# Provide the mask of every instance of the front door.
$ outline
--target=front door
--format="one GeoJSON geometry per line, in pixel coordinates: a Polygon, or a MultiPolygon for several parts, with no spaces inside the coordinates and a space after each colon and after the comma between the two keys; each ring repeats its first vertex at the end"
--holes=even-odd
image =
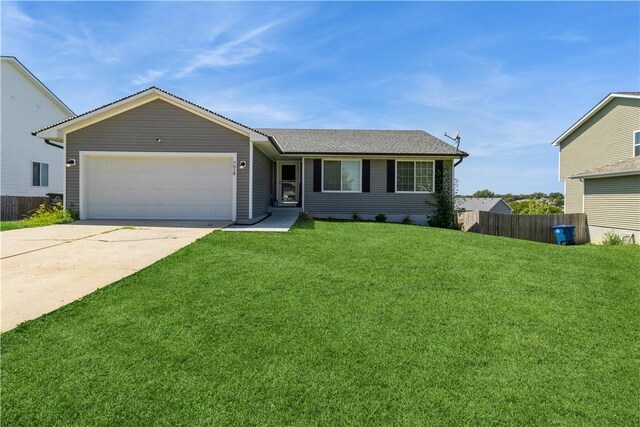
{"type": "Polygon", "coordinates": [[[279,200],[280,204],[291,205],[298,205],[298,175],[299,177],[298,168],[299,170],[298,163],[288,162],[279,164],[279,200]]]}

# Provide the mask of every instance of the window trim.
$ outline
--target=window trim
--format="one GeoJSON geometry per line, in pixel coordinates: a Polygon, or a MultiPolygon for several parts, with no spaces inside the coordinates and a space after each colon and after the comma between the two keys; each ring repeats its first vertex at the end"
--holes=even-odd
{"type": "Polygon", "coordinates": [[[49,188],[49,178],[50,178],[49,174],[50,164],[48,163],[37,161],[31,161],[31,180],[30,178],[32,188],[49,188]],[[33,170],[34,164],[38,164],[39,166],[39,185],[34,185],[33,180],[33,170]],[[43,163],[47,165],[47,185],[42,185],[42,167],[43,163]]]}
{"type": "MultiPolygon", "coordinates": [[[[362,159],[344,158],[322,158],[321,173],[321,193],[362,193],[362,159]],[[339,161],[341,164],[341,172],[342,170],[342,162],[345,161],[358,162],[359,166],[359,177],[360,175],[359,184],[359,190],[325,190],[324,185],[324,179],[325,161],[339,161]]],[[[342,178],[341,180],[341,189],[342,187],[342,178]]]]}
{"type": "Polygon", "coordinates": [[[406,194],[435,194],[435,160],[419,160],[399,159],[395,159],[395,193],[406,194]],[[416,191],[416,162],[432,163],[432,191],[416,191]],[[398,190],[398,162],[410,162],[414,164],[414,191],[409,191],[404,190],[402,191],[398,190]]]}
{"type": "Polygon", "coordinates": [[[632,145],[632,157],[640,157],[640,154],[636,155],[636,147],[640,147],[640,139],[636,144],[636,136],[640,134],[640,130],[638,130],[633,132],[632,145]]]}

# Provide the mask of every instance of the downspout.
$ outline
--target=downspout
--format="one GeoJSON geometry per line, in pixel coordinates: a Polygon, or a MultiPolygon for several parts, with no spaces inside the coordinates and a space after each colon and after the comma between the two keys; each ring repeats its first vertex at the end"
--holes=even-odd
{"type": "Polygon", "coordinates": [[[44,139],[45,144],[61,149],[63,149],[63,146],[58,145],[53,143],[49,140],[48,139],[44,139]]]}
{"type": "Polygon", "coordinates": [[[456,162],[455,162],[453,166],[455,167],[461,163],[463,161],[464,157],[461,156],[459,160],[456,162]]]}

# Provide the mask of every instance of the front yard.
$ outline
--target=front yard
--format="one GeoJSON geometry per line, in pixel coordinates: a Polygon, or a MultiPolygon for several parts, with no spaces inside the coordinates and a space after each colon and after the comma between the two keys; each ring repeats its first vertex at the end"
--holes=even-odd
{"type": "Polygon", "coordinates": [[[160,424],[217,425],[415,425],[506,424],[637,425],[640,421],[639,392],[640,308],[638,277],[639,247],[565,247],[430,228],[391,224],[299,221],[295,229],[285,234],[215,232],[154,265],[66,307],[2,335],[2,422],[6,425],[135,425],[160,424]]]}
{"type": "Polygon", "coordinates": [[[26,226],[25,222],[20,220],[16,220],[18,221],[0,221],[0,231],[7,231],[17,229],[25,228],[26,226]]]}
{"type": "Polygon", "coordinates": [[[71,212],[64,210],[62,203],[57,203],[52,205],[41,204],[35,209],[29,213],[29,217],[21,220],[11,221],[0,221],[0,231],[6,231],[25,228],[39,227],[56,224],[68,223],[76,220],[71,212]]]}

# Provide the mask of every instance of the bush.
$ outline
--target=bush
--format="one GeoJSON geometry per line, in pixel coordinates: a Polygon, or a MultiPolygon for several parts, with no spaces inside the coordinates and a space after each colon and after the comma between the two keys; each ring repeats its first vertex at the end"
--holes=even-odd
{"type": "Polygon", "coordinates": [[[602,243],[604,245],[613,245],[611,246],[623,245],[625,244],[623,238],[614,231],[612,230],[611,230],[603,234],[602,243]]]}
{"type": "Polygon", "coordinates": [[[435,212],[432,217],[427,221],[430,226],[441,228],[458,229],[459,227],[456,222],[456,216],[453,198],[446,193],[441,191],[434,193],[435,203],[435,212]]]}
{"type": "Polygon", "coordinates": [[[563,213],[563,208],[551,204],[546,201],[540,200],[523,200],[519,201],[515,201],[508,203],[512,209],[514,214],[526,214],[537,215],[559,213],[563,213]]]}
{"type": "Polygon", "coordinates": [[[386,222],[387,218],[387,216],[385,214],[381,213],[375,216],[375,221],[380,222],[386,222]]]}
{"type": "Polygon", "coordinates": [[[25,227],[35,227],[54,224],[59,224],[73,222],[75,218],[72,213],[64,209],[62,203],[55,203],[57,204],[49,205],[43,204],[39,205],[28,218],[24,220],[25,227]]]}
{"type": "Polygon", "coordinates": [[[412,222],[410,215],[406,215],[402,220],[401,223],[404,224],[413,224],[413,220],[412,222]]]}
{"type": "MultiPolygon", "coordinates": [[[[456,211],[454,202],[457,191],[457,180],[451,180],[452,176],[450,171],[445,169],[436,172],[436,180],[441,180],[441,186],[436,186],[433,196],[434,202],[426,198],[425,202],[429,207],[434,208],[435,212],[431,216],[427,216],[427,222],[429,226],[441,228],[456,229],[461,229],[457,223],[456,218],[456,211]]],[[[483,190],[479,193],[488,192],[485,197],[490,193],[489,190],[483,190]]]]}
{"type": "Polygon", "coordinates": [[[362,219],[360,215],[356,212],[355,211],[352,215],[352,219],[355,221],[360,221],[362,219]]]}

